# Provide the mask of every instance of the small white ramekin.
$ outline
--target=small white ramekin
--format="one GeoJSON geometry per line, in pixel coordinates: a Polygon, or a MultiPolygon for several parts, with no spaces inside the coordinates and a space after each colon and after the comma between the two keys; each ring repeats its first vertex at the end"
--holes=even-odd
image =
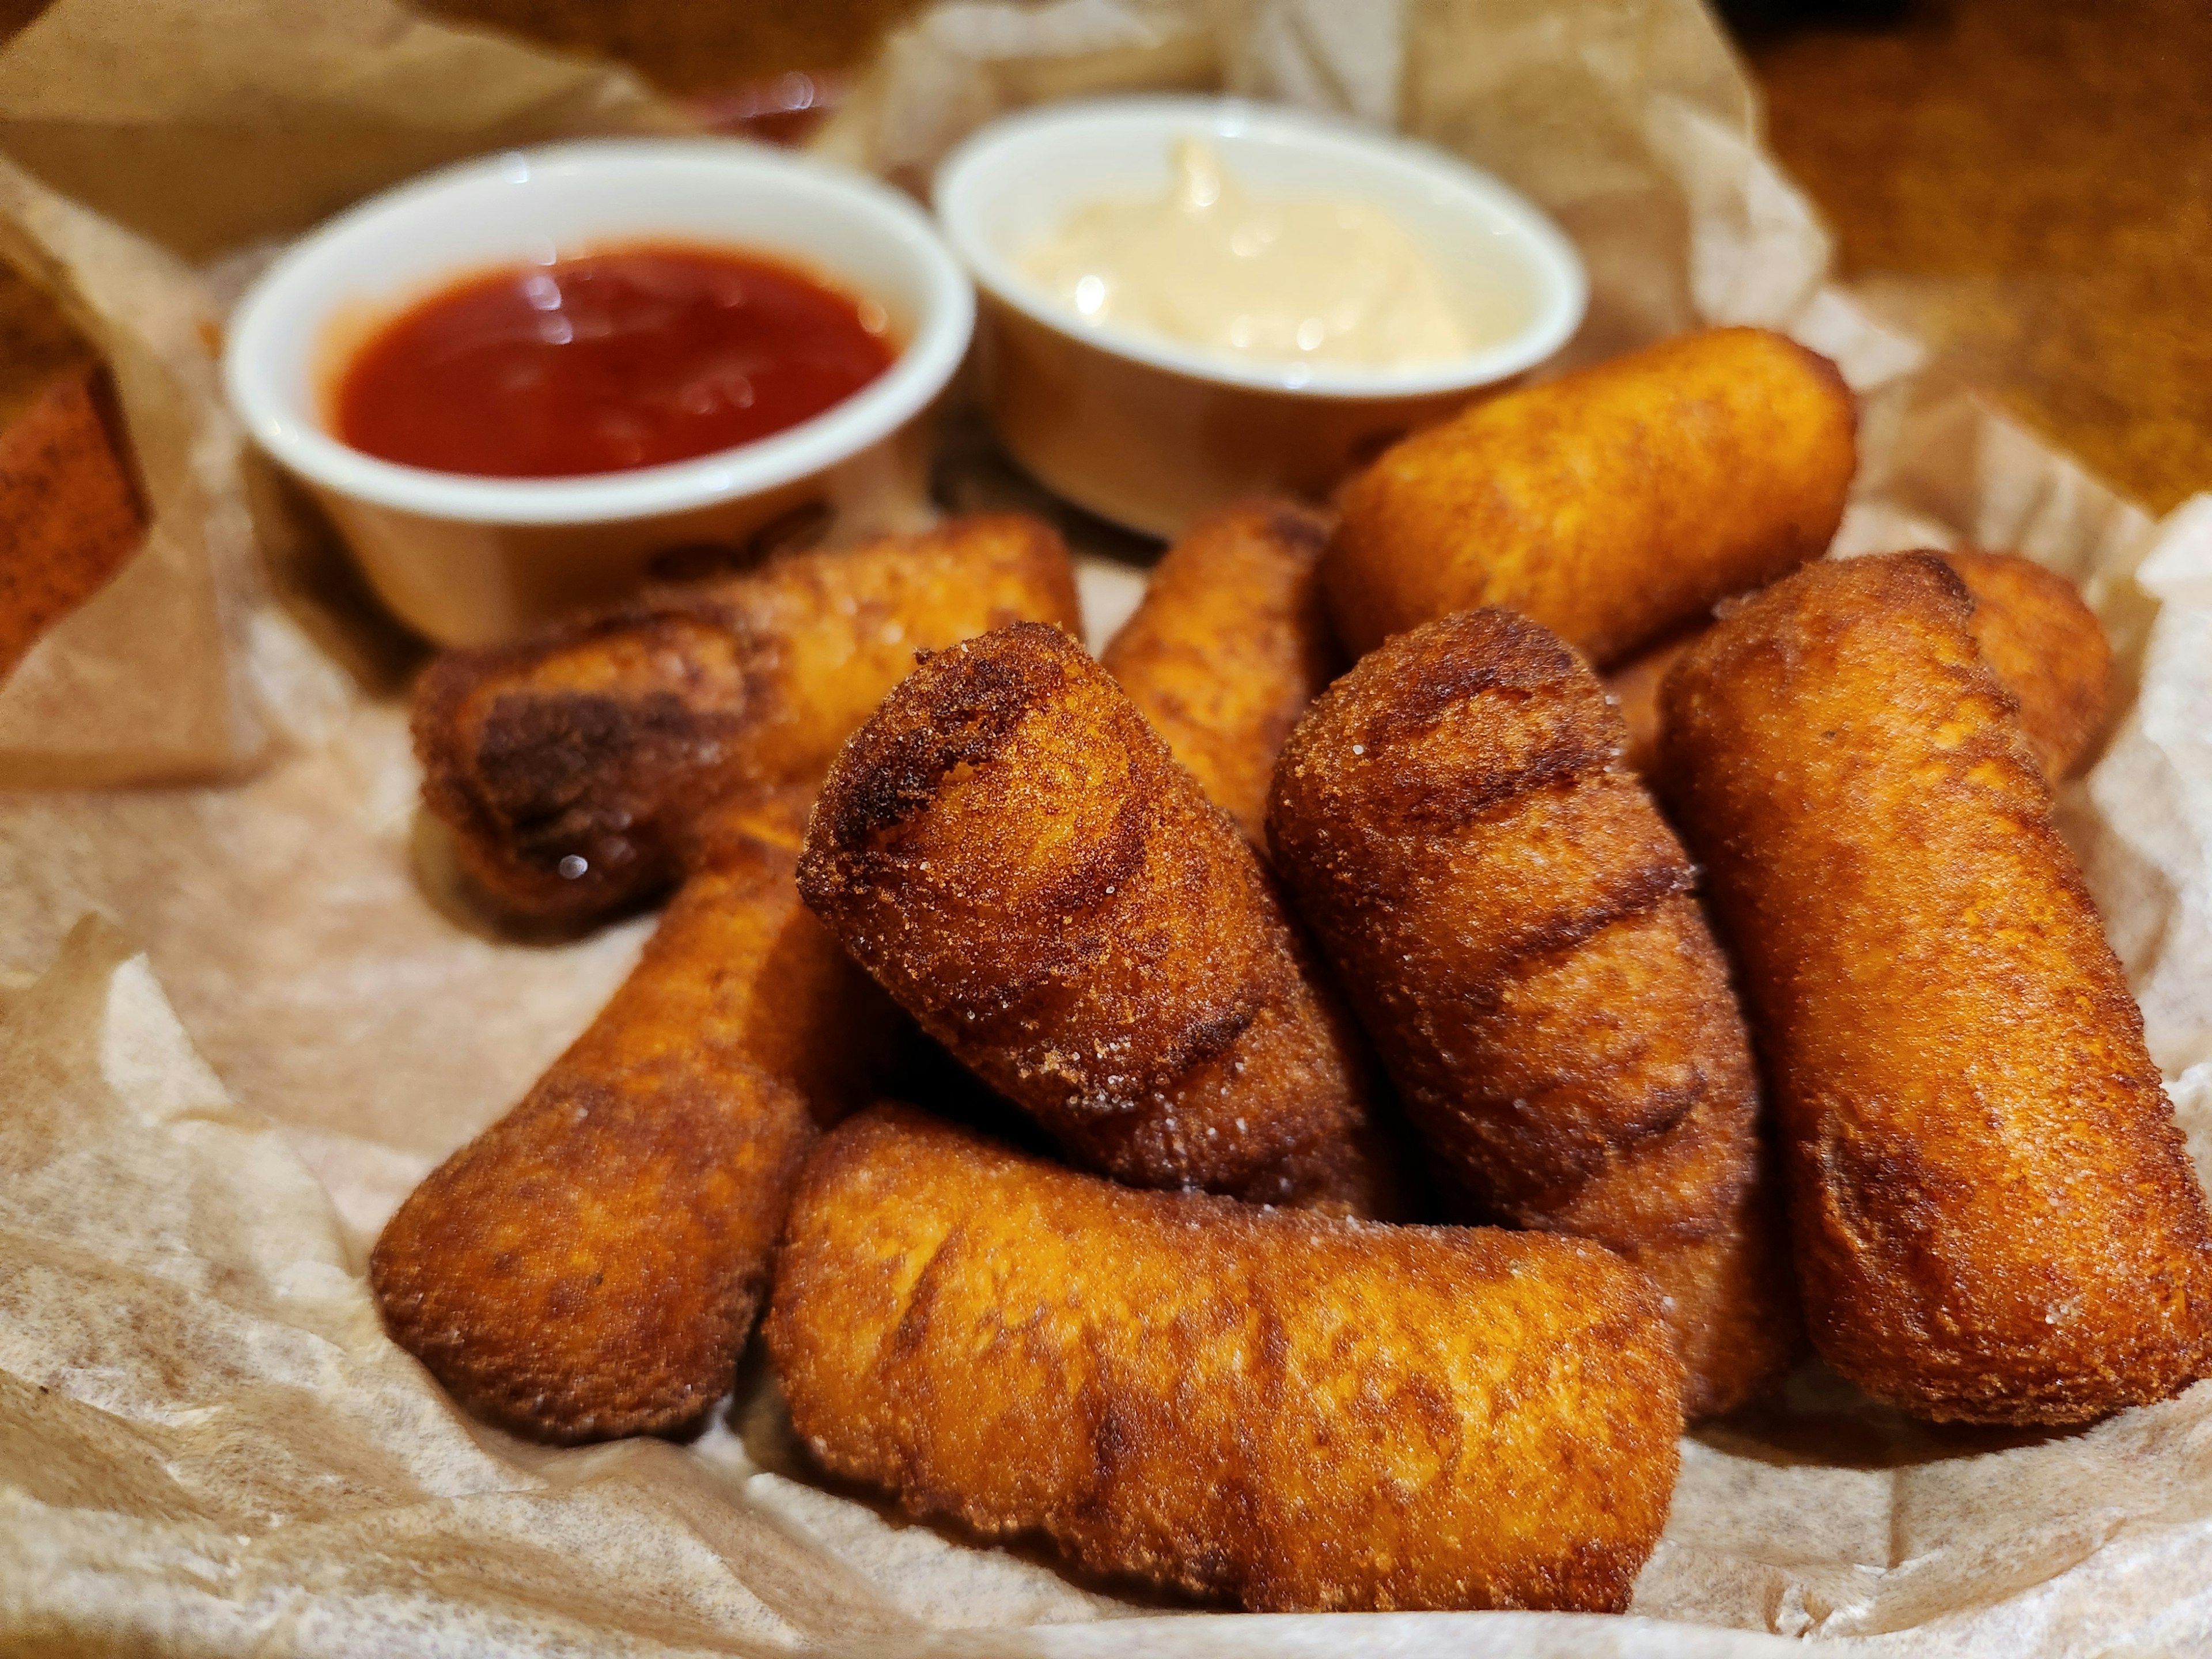
{"type": "Polygon", "coordinates": [[[605,140],[504,154],[441,171],[377,197],[328,222],[277,259],[244,298],[229,328],[224,368],[231,400],[253,437],[321,501],[384,601],[404,621],[441,644],[478,643],[508,636],[556,613],[623,595],[656,572],[724,557],[735,563],[782,526],[835,514],[839,538],[908,524],[925,511],[928,413],[963,360],[974,326],[974,291],[925,215],[899,192],[848,170],[738,141],[605,140]],[[326,404],[345,360],[381,323],[416,300],[480,270],[655,240],[736,246],[785,259],[884,308],[901,350],[884,374],[823,415],[754,443],[681,463],[568,479],[501,479],[447,473],[385,461],[347,447],[331,433],[326,404]]]}
{"type": "Polygon", "coordinates": [[[1455,411],[1481,390],[1499,388],[1559,350],[1580,324],[1587,302],[1587,277],[1573,246],[1540,212],[1503,184],[1436,149],[1295,109],[1216,97],[1146,96],[1051,105],[991,123],[949,156],[935,177],[938,221],[983,295],[979,361],[984,398],[1003,443],[1030,471],[1057,493],[1122,525],[1170,537],[1224,501],[1267,490],[1320,497],[1396,436],[1455,411]],[[1019,257],[1079,208],[1099,198],[1161,197],[1170,189],[1171,149],[1187,137],[1212,145],[1230,174],[1258,195],[1348,196],[1389,211],[1422,246],[1449,285],[1480,267],[1522,284],[1527,321],[1510,337],[1473,353],[1401,368],[1261,362],[1078,317],[1062,301],[1020,273],[1019,257]]]}

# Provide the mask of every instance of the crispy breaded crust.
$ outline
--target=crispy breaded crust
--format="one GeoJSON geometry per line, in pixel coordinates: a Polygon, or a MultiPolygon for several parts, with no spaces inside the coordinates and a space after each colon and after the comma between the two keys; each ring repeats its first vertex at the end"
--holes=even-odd
{"type": "Polygon", "coordinates": [[[1663,762],[1676,817],[1704,863],[1716,916],[1733,946],[1775,1095],[1808,1326],[1824,1358],[1875,1396],[1933,1419],[2061,1425],[2171,1395],[2202,1372],[2212,1330],[2212,1243],[2204,1201],[2143,1040],[2141,1018],[2075,863],[2052,826],[2050,791],[1969,629],[1970,603],[1958,577],[1934,556],[1910,554],[1820,563],[1747,602],[1698,642],[1664,685],[1663,762]]]}
{"type": "Polygon", "coordinates": [[[1627,769],[1648,781],[1657,777],[1661,717],[1659,695],[1665,676],[1705,632],[1703,625],[1693,631],[1678,635],[1637,655],[1605,677],[1604,685],[1621,719],[1626,736],[1621,760],[1627,769]]]}
{"type": "Polygon", "coordinates": [[[147,521],[118,422],[109,410],[104,372],[95,365],[79,368],[54,378],[0,434],[0,679],[4,679],[40,637],[104,586],[145,542],[147,521]]]}
{"type": "Polygon", "coordinates": [[[1227,508],[1199,522],[1160,560],[1138,608],[1099,659],[1215,804],[1224,808],[1254,843],[1263,843],[1267,793],[1277,753],[1305,708],[1343,665],[1322,607],[1317,568],[1331,523],[1326,515],[1293,501],[1261,500],[1227,508]]]}
{"type": "Polygon", "coordinates": [[[687,880],[623,989],[517,1109],[435,1170],[392,1218],[372,1255],[371,1284],[390,1331],[468,1408],[533,1437],[572,1442],[670,1428],[694,1418],[725,1393],[765,1286],[768,1261],[799,1164],[826,1122],[878,1086],[893,1012],[799,902],[792,878],[803,798],[770,805],[719,829],[714,860],[687,880]]]}
{"type": "MultiPolygon", "coordinates": [[[[1969,625],[1984,657],[2019,704],[2019,720],[2048,779],[2062,781],[2079,766],[2103,726],[2112,658],[2100,624],[2071,582],[2057,573],[2017,554],[1958,550],[1937,555],[1959,575],[1976,601],[1969,625]]],[[[1660,687],[1667,674],[1703,631],[1702,628],[1647,650],[1606,677],[1629,735],[1625,763],[1645,778],[1656,778],[1659,756],[1660,687]]]]}
{"type": "Polygon", "coordinates": [[[1072,569],[1056,533],[1036,520],[1012,515],[958,520],[923,535],[884,539],[850,550],[795,556],[742,576],[656,592],[609,613],[575,619],[514,644],[442,653],[415,686],[412,724],[428,809],[453,830],[463,866],[503,904],[528,915],[589,916],[670,884],[686,863],[686,842],[707,810],[732,793],[817,780],[842,740],[912,667],[914,653],[1024,618],[1078,626],[1072,569]]]}
{"type": "Polygon", "coordinates": [[[1832,363],[1778,334],[1744,327],[1686,335],[1548,383],[1477,403],[1457,418],[1401,441],[1340,494],[1342,520],[1322,570],[1337,634],[1356,655],[1419,623],[1476,605],[1504,605],[1552,628],[1602,667],[1627,656],[1732,594],[1756,587],[1823,551],[1836,531],[1856,464],[1855,401],[1832,363]]]}
{"type": "Polygon", "coordinates": [[[1023,623],[935,654],[894,691],[838,756],[815,808],[799,874],[804,899],[901,1005],[962,1062],[1036,1118],[1079,1162],[1141,1186],[1201,1188],[1258,1200],[1389,1213],[1397,1202],[1390,1150],[1371,1127],[1369,1061],[1349,1019],[1323,986],[1257,858],[1102,668],[1060,630],[1023,623]]]}
{"type": "Polygon", "coordinates": [[[914,1513],[953,1516],[990,1535],[1043,1531],[1085,1566],[1235,1599],[1253,1610],[1522,1607],[1621,1610],[1664,1522],[1676,1470],[1680,1373],[1647,1283],[1603,1250],[1577,1241],[1485,1229],[1397,1228],[1120,1187],[1013,1152],[902,1108],[872,1109],[834,1133],[809,1165],[794,1200],[765,1334],[795,1426],[831,1471],[893,1488],[914,1513]]]}
{"type": "Polygon", "coordinates": [[[2017,702],[2020,724],[2046,777],[2055,784],[2069,776],[2084,760],[2104,726],[2112,662],[2112,653],[2100,623],[2071,580],[2025,556],[1999,551],[1963,550],[1941,554],[1975,600],[1968,626],[1985,660],[2017,702]]]}
{"type": "Polygon", "coordinates": [[[1637,1258],[1674,1293],[1670,1318],[1689,1357],[1692,1414],[1729,1409],[1780,1369],[1796,1341],[1780,1236],[1757,1185],[1759,1094],[1744,1026],[1719,952],[1690,893],[1694,872],[1639,783],[1616,763],[1623,732],[1595,675],[1556,635],[1513,612],[1492,609],[1458,614],[1394,637],[1325,691],[1285,746],[1275,777],[1268,823],[1277,865],[1333,962],[1424,1139],[1480,1203],[1522,1225],[1580,1233],[1637,1258]]]}

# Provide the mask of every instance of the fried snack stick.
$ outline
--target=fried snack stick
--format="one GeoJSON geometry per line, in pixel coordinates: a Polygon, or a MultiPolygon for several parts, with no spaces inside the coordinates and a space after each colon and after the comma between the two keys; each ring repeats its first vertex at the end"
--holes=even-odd
{"type": "Polygon", "coordinates": [[[1296,502],[1263,500],[1230,508],[1199,522],[1160,560],[1138,610],[1105,648],[1101,661],[1199,782],[1207,798],[1227,811],[1255,844],[1263,842],[1267,793],[1276,755],[1303,711],[1342,665],[1322,605],[1316,566],[1328,537],[1328,518],[1296,502]]]}
{"type": "Polygon", "coordinates": [[[954,1056],[1039,1121],[1079,1162],[1140,1186],[1201,1188],[1255,1200],[1388,1214],[1397,1203],[1389,1150],[1370,1124],[1367,1060],[1348,1019],[1322,988],[1257,858],[1100,666],[1058,629],[1024,623],[936,654],[896,689],[838,756],[816,806],[799,873],[802,896],[857,959],[954,1056]]]}
{"type": "MultiPolygon", "coordinates": [[[[2002,552],[1959,551],[1937,554],[1959,576],[1975,601],[1969,627],[1984,659],[2018,703],[2019,720],[2046,777],[2055,784],[2073,774],[2102,726],[2111,671],[2112,653],[2100,624],[2070,580],[2032,560],[2002,552]]],[[[1656,776],[1660,730],[1659,690],[1666,675],[1705,630],[1699,629],[1646,652],[1607,677],[1607,684],[1629,732],[1626,764],[1647,778],[1656,776]]]]}
{"type": "Polygon", "coordinates": [[[2027,557],[1999,552],[1968,550],[1940,555],[1967,589],[1975,604],[1968,625],[1984,659],[2018,704],[2018,720],[2046,778],[2055,784],[2071,775],[2086,758],[2104,722],[2112,667],[2112,651],[2099,620],[2071,580],[2027,557]]]}
{"type": "Polygon", "coordinates": [[[1357,654],[1392,635],[1451,612],[1487,605],[1512,608],[1553,629],[1602,668],[1709,611],[1720,599],[1760,586],[1824,550],[1837,528],[1856,463],[1854,399],[1831,363],[1777,333],[1734,327],[1680,337],[1543,385],[1480,402],[1455,419],[1401,441],[1340,492],[1341,521],[1322,570],[1338,636],[1357,654]]]}
{"type": "Polygon", "coordinates": [[[1675,635],[1638,655],[1604,677],[1604,688],[1621,720],[1626,735],[1620,759],[1625,768],[1651,782],[1657,779],[1661,726],[1660,689],[1668,673],[1707,630],[1703,627],[1675,635]]]}
{"type": "Polygon", "coordinates": [[[1009,1151],[904,1108],[875,1109],[836,1132],[810,1164],[794,1200],[765,1334],[794,1425],[830,1471],[895,1489],[914,1513],[951,1516],[991,1536],[1043,1531],[1085,1566],[1237,1600],[1253,1610],[1528,1607],[1620,1612],[1665,1521],[1677,1468],[1679,1370],[1642,1277],[1588,1243],[1490,1229],[1396,1228],[1255,1207],[1205,1195],[1136,1192],[1009,1151]]]}
{"type": "Polygon", "coordinates": [[[1966,590],[1936,557],[1911,554],[1821,562],[1750,600],[1703,638],[1666,681],[1662,744],[1672,807],[1705,866],[1717,922],[1733,946],[1775,1095],[1808,1329],[1826,1362],[1877,1398],[1936,1419],[2063,1425],[2170,1395],[2203,1371],[2212,1328],[2212,1243],[2203,1196],[2143,1041],[2142,1020],[2071,856],[2052,828],[2051,796],[2002,686],[1972,641],[1966,590]]]}
{"type": "Polygon", "coordinates": [[[658,592],[611,612],[575,620],[512,645],[445,653],[415,688],[413,725],[428,809],[454,831],[463,866],[493,895],[517,912],[550,918],[590,916],[670,884],[685,866],[701,814],[732,793],[817,779],[844,738],[913,666],[914,653],[1024,618],[1079,625],[1072,571],[1057,535],[1034,520],[1007,516],[959,520],[922,536],[888,538],[848,551],[799,555],[740,577],[658,592]]]}
{"type": "Polygon", "coordinates": [[[1786,1362],[1797,1340],[1784,1243],[1760,1168],[1756,1076],[1727,969],[1692,897],[1690,865],[1638,781],[1615,763],[1622,732],[1595,675],[1556,635],[1507,611],[1460,613],[1393,638],[1326,690],[1286,745],[1275,776],[1268,824],[1278,867],[1339,973],[1424,1139],[1479,1203],[1518,1224],[1590,1237],[1638,1262],[1668,1296],[1668,1321],[1688,1365],[1687,1412],[1700,1416],[1738,1405],[1786,1362]]]}
{"type": "Polygon", "coordinates": [[[894,1012],[799,902],[792,876],[805,795],[788,793],[744,815],[726,814],[629,980],[592,1024],[511,1113],[447,1160],[408,1198],[384,1230],[371,1259],[371,1284],[391,1333],[468,1408],[535,1438],[571,1442],[667,1429],[695,1418],[725,1392],[765,1287],[767,1264],[798,1168],[825,1122],[866,1097],[890,1037],[894,1012]]]}
{"type": "Polygon", "coordinates": [[[104,415],[100,371],[88,366],[57,377],[0,434],[0,679],[4,679],[44,634],[97,592],[144,543],[147,526],[124,445],[104,415]]]}

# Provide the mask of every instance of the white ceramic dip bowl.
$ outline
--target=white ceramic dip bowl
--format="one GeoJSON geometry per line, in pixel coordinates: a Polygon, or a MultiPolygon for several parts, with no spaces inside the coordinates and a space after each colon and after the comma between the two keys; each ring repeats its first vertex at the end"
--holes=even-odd
{"type": "Polygon", "coordinates": [[[708,553],[733,563],[794,522],[841,538],[908,525],[925,510],[928,413],[964,356],[974,324],[973,289],[924,214],[898,191],[845,169],[737,141],[606,140],[503,154],[439,172],[379,196],[336,217],[287,251],[251,289],[231,320],[224,364],[230,399],[254,439],[319,498],[391,609],[441,644],[477,644],[512,635],[553,615],[622,596],[656,574],[678,574],[708,553]],[[727,247],[778,258],[884,308],[898,352],[887,371],[843,401],[799,424],[744,446],[673,464],[573,477],[520,479],[461,475],[391,462],[349,447],[333,434],[328,405],[346,361],[386,320],[459,280],[487,270],[656,241],[727,247]]]}
{"type": "Polygon", "coordinates": [[[1536,209],[1498,181],[1429,146],[1288,108],[1218,98],[1158,96],[1051,105],[989,124],[952,154],[937,173],[933,194],[939,222],[984,297],[979,354],[983,394],[1001,440],[1024,466],[1057,493],[1114,521],[1170,537],[1202,513],[1241,495],[1278,490],[1317,498],[1399,434],[1453,412],[1482,389],[1499,387],[1559,350],[1580,324],[1587,302],[1587,277],[1571,243],[1536,209]],[[1465,354],[1397,368],[1256,360],[1079,315],[1072,305],[1022,273],[1022,257],[1079,209],[1100,199],[1160,198],[1170,189],[1172,149],[1183,138],[1200,139],[1251,196],[1346,197],[1385,210],[1406,229],[1471,313],[1497,303],[1502,284],[1518,323],[1508,335],[1465,354]]]}

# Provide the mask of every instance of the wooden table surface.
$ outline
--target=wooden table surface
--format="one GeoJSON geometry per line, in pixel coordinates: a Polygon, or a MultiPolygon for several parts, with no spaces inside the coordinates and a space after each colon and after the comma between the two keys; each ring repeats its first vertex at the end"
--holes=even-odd
{"type": "MultiPolygon", "coordinates": [[[[1915,0],[1902,22],[1875,28],[1802,27],[1751,44],[1747,55],[1767,94],[1771,144],[1838,231],[1842,272],[1880,309],[1928,340],[1964,374],[2124,492],[2160,511],[2212,484],[2212,0],[1915,0]]],[[[671,90],[696,94],[796,70],[834,69],[854,63],[915,0],[815,0],[697,4],[672,0],[425,0],[441,15],[623,58],[671,90]]],[[[0,362],[15,385],[25,367],[62,359],[70,348],[15,288],[0,283],[0,362]]],[[[0,27],[35,9],[36,0],[0,0],[0,27]]]]}
{"type": "Polygon", "coordinates": [[[1843,273],[1877,307],[1937,348],[1966,375],[2124,493],[2160,511],[2212,484],[2212,0],[1956,0],[1921,9],[1901,26],[1870,31],[1807,30],[1753,48],[1753,63],[1766,90],[1771,146],[1838,230],[1843,273]]]}

